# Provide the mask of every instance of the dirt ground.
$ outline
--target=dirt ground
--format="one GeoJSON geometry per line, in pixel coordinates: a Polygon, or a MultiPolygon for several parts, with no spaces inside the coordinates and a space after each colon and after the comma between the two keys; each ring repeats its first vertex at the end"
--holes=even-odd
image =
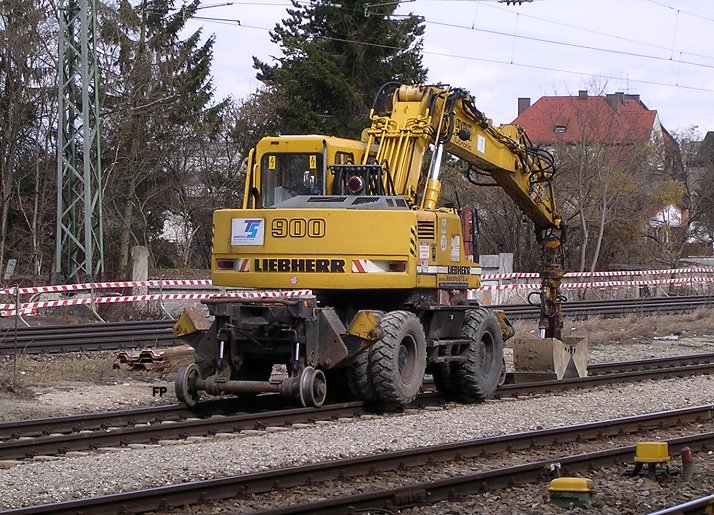
{"type": "MultiPolygon", "coordinates": [[[[6,421],[122,409],[155,404],[176,403],[173,384],[176,370],[187,361],[181,360],[164,369],[146,371],[115,368],[117,351],[101,351],[50,355],[25,355],[0,357],[0,421],[6,421]],[[156,388],[166,387],[166,393],[160,397],[156,388]]],[[[659,341],[673,340],[682,355],[707,351],[699,350],[701,338],[714,335],[714,311],[700,310],[688,315],[608,319],[593,319],[585,321],[567,321],[563,331],[564,336],[587,336],[592,350],[601,353],[610,346],[649,346],[659,341]]],[[[536,322],[516,322],[517,334],[524,335],[535,332],[536,322]]],[[[704,338],[712,342],[714,337],[704,338]]]]}
{"type": "Polygon", "coordinates": [[[173,380],[177,369],[185,360],[173,364],[168,368],[149,371],[114,368],[118,352],[110,351],[49,355],[21,355],[14,359],[11,355],[0,358],[0,421],[4,421],[124,409],[155,404],[175,403],[173,380]],[[159,397],[160,387],[166,387],[165,393],[159,397]]]}

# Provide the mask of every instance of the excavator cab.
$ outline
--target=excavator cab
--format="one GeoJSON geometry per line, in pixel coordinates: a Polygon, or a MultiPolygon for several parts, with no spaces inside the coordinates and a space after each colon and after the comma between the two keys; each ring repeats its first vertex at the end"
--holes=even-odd
{"type": "Polygon", "coordinates": [[[348,167],[353,163],[361,161],[367,147],[360,141],[316,135],[292,136],[270,137],[262,139],[249,157],[248,172],[243,208],[270,207],[277,206],[297,196],[315,196],[341,194],[348,186],[343,174],[334,172],[333,167],[348,167]]]}

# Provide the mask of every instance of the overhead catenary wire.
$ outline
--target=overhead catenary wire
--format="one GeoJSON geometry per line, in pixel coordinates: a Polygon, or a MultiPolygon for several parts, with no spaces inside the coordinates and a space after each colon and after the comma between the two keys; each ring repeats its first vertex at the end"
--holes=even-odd
{"type": "MultiPolygon", "coordinates": [[[[714,69],[714,65],[678,59],[674,59],[634,52],[604,48],[533,37],[470,27],[442,22],[435,22],[424,19],[425,23],[495,34],[513,38],[523,38],[543,42],[543,43],[623,55],[632,57],[678,63],[708,69],[714,69]]],[[[422,54],[496,64],[500,64],[538,70],[568,74],[599,79],[620,80],[622,77],[598,73],[587,72],[562,68],[545,66],[519,62],[515,60],[511,61],[467,55],[460,55],[451,53],[423,50],[422,54]]],[[[674,83],[655,80],[628,78],[628,82],[677,88],[688,90],[712,93],[714,89],[701,86],[683,84],[678,81],[674,83]]],[[[272,28],[261,26],[245,24],[236,19],[220,18],[216,17],[212,18],[197,16],[192,18],[213,23],[221,23],[270,32],[272,28]]],[[[361,41],[352,39],[323,36],[316,36],[322,39],[407,52],[407,48],[361,41]]],[[[708,56],[697,55],[698,57],[713,58],[708,56]]]]}
{"type": "Polygon", "coordinates": [[[712,22],[714,22],[714,18],[710,18],[690,11],[684,10],[678,7],[674,7],[659,1],[655,0],[643,0],[646,2],[666,8],[674,11],[678,11],[684,14],[712,22]]]}

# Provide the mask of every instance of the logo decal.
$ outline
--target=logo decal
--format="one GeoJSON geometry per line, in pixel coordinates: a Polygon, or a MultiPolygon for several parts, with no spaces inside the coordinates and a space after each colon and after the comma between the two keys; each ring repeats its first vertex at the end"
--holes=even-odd
{"type": "Polygon", "coordinates": [[[256,236],[262,220],[245,220],[245,232],[248,237],[254,239],[256,236]]]}
{"type": "Polygon", "coordinates": [[[265,226],[264,219],[256,219],[234,218],[231,224],[231,245],[264,245],[264,230],[265,226]]]}

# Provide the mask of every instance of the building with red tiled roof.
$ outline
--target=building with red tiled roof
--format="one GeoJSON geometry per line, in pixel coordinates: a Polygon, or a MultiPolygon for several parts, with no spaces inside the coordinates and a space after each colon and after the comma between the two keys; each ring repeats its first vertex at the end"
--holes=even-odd
{"type": "Polygon", "coordinates": [[[524,127],[530,138],[536,144],[544,145],[578,143],[585,141],[619,145],[662,141],[672,138],[661,124],[656,110],[650,110],[640,99],[639,95],[618,92],[601,96],[590,96],[587,91],[581,90],[577,96],[546,96],[539,99],[531,106],[529,98],[519,98],[518,103],[518,116],[513,122],[524,127]]]}
{"type": "Polygon", "coordinates": [[[663,191],[659,187],[674,179],[681,180],[683,172],[678,144],[660,122],[657,111],[648,108],[636,94],[617,93],[593,96],[582,90],[573,96],[544,96],[531,105],[530,98],[518,98],[518,117],[512,122],[524,127],[532,143],[553,150],[565,174],[573,181],[580,181],[580,188],[574,188],[579,197],[570,199],[581,213],[588,213],[579,218],[582,237],[589,240],[582,243],[584,249],[598,248],[611,244],[615,250],[607,249],[604,260],[597,255],[594,260],[606,264],[611,259],[619,259],[621,263],[629,259],[638,259],[627,247],[626,243],[617,248],[614,243],[621,234],[625,234],[639,214],[647,217],[642,221],[643,233],[649,233],[649,240],[661,242],[661,246],[671,245],[672,239],[683,241],[688,212],[684,202],[663,206],[657,199],[663,191]],[[594,232],[607,241],[593,240],[594,232]],[[639,184],[643,189],[637,190],[634,184],[639,184]]]}

